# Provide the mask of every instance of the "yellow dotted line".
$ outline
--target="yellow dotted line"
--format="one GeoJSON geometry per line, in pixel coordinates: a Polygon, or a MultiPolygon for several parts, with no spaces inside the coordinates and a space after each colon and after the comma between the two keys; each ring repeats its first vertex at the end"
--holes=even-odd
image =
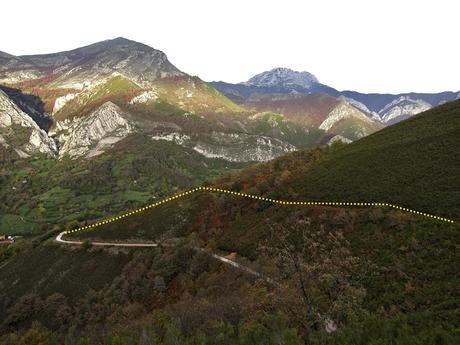
{"type": "Polygon", "coordinates": [[[151,204],[128,212],[106,220],[103,220],[93,224],[66,231],[63,234],[65,235],[91,229],[114,222],[158,206],[186,196],[199,191],[216,192],[269,202],[277,204],[288,205],[309,205],[332,206],[349,206],[388,207],[415,214],[437,220],[449,223],[454,223],[454,221],[450,219],[426,213],[387,203],[379,202],[335,202],[313,201],[288,201],[273,199],[255,195],[249,194],[223,189],[212,187],[197,187],[151,204]]]}

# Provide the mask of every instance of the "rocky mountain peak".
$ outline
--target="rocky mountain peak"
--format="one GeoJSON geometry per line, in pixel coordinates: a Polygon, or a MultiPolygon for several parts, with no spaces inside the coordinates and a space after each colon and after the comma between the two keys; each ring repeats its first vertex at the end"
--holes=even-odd
{"type": "Polygon", "coordinates": [[[110,39],[109,39],[103,42],[106,42],[110,43],[114,45],[134,44],[142,44],[132,40],[130,40],[126,38],[122,37],[116,37],[118,38],[110,39]]]}
{"type": "Polygon", "coordinates": [[[318,79],[314,75],[310,73],[305,71],[301,72],[292,70],[293,69],[278,67],[280,68],[275,68],[269,71],[266,71],[256,75],[248,80],[245,84],[253,86],[262,87],[281,87],[285,88],[294,87],[299,87],[303,88],[308,89],[313,85],[319,83],[318,79]]]}
{"type": "Polygon", "coordinates": [[[13,83],[52,75],[57,77],[55,87],[66,87],[77,88],[84,81],[100,80],[115,73],[119,73],[139,83],[146,83],[160,78],[180,76],[186,75],[175,67],[168,59],[165,53],[144,44],[124,38],[119,37],[114,39],[99,42],[83,47],[72,50],[49,54],[29,55],[14,57],[7,55],[0,55],[0,80],[6,83],[13,83]]]}
{"type": "Polygon", "coordinates": [[[132,79],[137,81],[150,80],[167,77],[186,75],[175,67],[168,59],[165,53],[141,43],[119,37],[114,39],[93,44],[89,46],[83,47],[67,53],[71,60],[77,59],[76,64],[83,71],[91,71],[100,74],[108,74],[116,72],[123,74],[132,79]]]}
{"type": "Polygon", "coordinates": [[[133,51],[141,51],[153,54],[158,53],[165,55],[164,53],[160,51],[142,43],[121,37],[117,37],[117,38],[101,41],[69,51],[53,54],[48,55],[55,55],[60,54],[68,56],[79,56],[83,55],[88,56],[95,55],[108,52],[116,52],[116,51],[129,49],[133,51]]]}

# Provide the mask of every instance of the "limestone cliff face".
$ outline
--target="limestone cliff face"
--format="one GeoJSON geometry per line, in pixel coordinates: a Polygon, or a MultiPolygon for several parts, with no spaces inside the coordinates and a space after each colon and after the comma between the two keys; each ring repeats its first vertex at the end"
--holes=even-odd
{"type": "Polygon", "coordinates": [[[12,147],[19,157],[25,158],[38,153],[45,154],[51,156],[55,156],[57,151],[54,141],[50,138],[44,130],[40,129],[34,120],[27,114],[22,111],[4,92],[0,90],[0,145],[7,147],[12,147]]]}
{"type": "Polygon", "coordinates": [[[254,135],[243,133],[228,133],[218,132],[195,134],[188,135],[175,132],[170,132],[153,135],[151,140],[159,140],[172,141],[179,145],[190,148],[208,158],[217,158],[235,162],[249,162],[253,161],[262,162],[270,160],[282,155],[296,150],[295,146],[281,140],[261,135],[254,135]]]}
{"type": "Polygon", "coordinates": [[[323,121],[318,128],[332,134],[338,135],[352,141],[368,135],[384,127],[382,126],[384,125],[370,118],[349,103],[341,100],[338,105],[329,113],[324,121],[323,121]]]}
{"type": "Polygon", "coordinates": [[[68,156],[71,158],[75,158],[83,156],[90,157],[98,155],[102,153],[113,144],[119,141],[134,131],[134,127],[126,117],[126,115],[118,106],[111,102],[106,102],[88,116],[83,118],[75,118],[71,120],[66,120],[57,123],[54,132],[60,145],[59,153],[60,157],[68,156]]]}
{"type": "Polygon", "coordinates": [[[48,135],[44,130],[40,129],[34,120],[20,109],[4,92],[0,90],[0,143],[3,147],[12,149],[19,158],[27,158],[36,154],[45,154],[53,157],[88,158],[101,154],[112,145],[134,131],[134,126],[127,120],[126,115],[120,108],[111,102],[106,102],[88,116],[56,123],[56,129],[48,135]],[[56,136],[56,141],[50,137],[56,136]],[[59,148],[55,143],[59,142],[59,148]]]}
{"type": "Polygon", "coordinates": [[[69,93],[69,94],[59,97],[55,100],[53,111],[52,113],[54,114],[58,112],[61,108],[65,106],[65,104],[77,96],[77,94],[73,93],[69,93]]]}
{"type": "Polygon", "coordinates": [[[326,119],[320,124],[319,128],[323,130],[328,131],[338,122],[348,118],[355,118],[365,122],[371,123],[373,121],[367,117],[361,112],[356,109],[346,102],[342,101],[328,114],[326,119]]]}

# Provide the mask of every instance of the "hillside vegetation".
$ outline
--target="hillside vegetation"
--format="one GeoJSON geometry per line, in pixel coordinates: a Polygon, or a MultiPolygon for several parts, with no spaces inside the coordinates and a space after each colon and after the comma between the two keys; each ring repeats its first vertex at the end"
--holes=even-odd
{"type": "MultiPolygon", "coordinates": [[[[61,341],[71,345],[76,338],[83,344],[142,344],[153,339],[160,344],[454,344],[459,342],[457,301],[459,297],[456,263],[459,259],[460,230],[457,224],[448,224],[385,208],[284,206],[215,193],[192,194],[182,199],[75,236],[87,240],[81,248],[58,248],[50,242],[58,230],[37,237],[32,245],[17,244],[16,254],[10,250],[2,253],[3,273],[1,277],[0,314],[4,316],[0,331],[6,344],[32,339],[39,334],[51,344],[61,341]],[[103,249],[90,247],[95,239],[115,241],[156,241],[173,245],[151,250],[103,249]],[[273,284],[213,260],[207,253],[217,253],[248,266],[273,280],[273,284]],[[105,256],[118,260],[118,264],[95,278],[97,264],[106,262],[105,256]],[[15,289],[11,282],[24,283],[21,289],[15,289]],[[35,272],[44,272],[39,280],[33,279],[35,272]],[[92,284],[76,283],[91,278],[92,284]],[[24,258],[33,258],[33,266],[24,258]]],[[[386,201],[448,216],[458,220],[458,147],[460,102],[453,102],[415,117],[350,145],[338,144],[323,148],[298,152],[227,175],[213,184],[224,188],[289,200],[355,200],[386,201]]],[[[87,223],[83,222],[69,224],[70,228],[87,223]]]]}
{"type": "Polygon", "coordinates": [[[6,161],[0,165],[0,199],[4,202],[0,203],[0,226],[1,234],[12,235],[34,235],[46,232],[55,225],[64,227],[73,222],[99,218],[150,202],[179,190],[201,183],[207,179],[218,176],[229,169],[240,169],[244,164],[205,158],[192,150],[184,149],[170,142],[159,141],[152,145],[152,140],[148,137],[140,135],[132,135],[102,156],[84,161],[43,159],[6,161]]]}
{"type": "Polygon", "coordinates": [[[460,219],[460,153],[459,149],[460,127],[460,101],[448,103],[378,132],[348,145],[331,149],[318,149],[307,151],[300,151],[273,161],[265,165],[260,165],[249,169],[239,177],[239,184],[249,186],[261,181],[260,191],[268,190],[281,198],[307,200],[340,201],[366,201],[387,202],[423,211],[460,219]]]}
{"type": "Polygon", "coordinates": [[[430,110],[422,114],[351,144],[344,148],[328,156],[313,166],[308,174],[300,176],[293,181],[292,188],[299,191],[300,196],[314,198],[344,200],[361,200],[384,201],[460,219],[460,153],[459,149],[460,127],[460,101],[455,101],[430,110]]]}
{"type": "Polygon", "coordinates": [[[432,110],[347,146],[339,140],[356,140],[404,118],[456,97],[454,93],[431,95],[351,95],[339,98],[340,92],[318,82],[313,75],[280,68],[255,76],[246,85],[218,83],[225,91],[176,69],[162,52],[131,40],[119,38],[65,52],[17,57],[0,53],[0,234],[19,235],[12,244],[3,240],[0,247],[0,345],[340,345],[422,345],[455,345],[460,343],[458,302],[460,298],[458,279],[460,201],[460,100],[432,110]],[[315,201],[382,201],[452,218],[456,223],[445,223],[388,208],[286,205],[216,193],[195,193],[99,227],[64,237],[81,241],[81,245],[57,243],[56,235],[154,202],[200,184],[279,199],[315,201]],[[96,240],[149,243],[150,248],[97,245],[96,240]]]}

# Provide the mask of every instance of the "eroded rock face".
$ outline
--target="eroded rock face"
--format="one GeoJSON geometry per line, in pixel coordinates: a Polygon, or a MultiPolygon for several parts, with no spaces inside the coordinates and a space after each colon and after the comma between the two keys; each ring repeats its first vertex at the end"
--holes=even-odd
{"type": "Polygon", "coordinates": [[[347,102],[341,101],[328,115],[324,121],[320,124],[319,128],[331,134],[339,135],[352,141],[368,135],[380,129],[384,126],[381,122],[372,119],[356,108],[347,102]]]}
{"type": "Polygon", "coordinates": [[[46,154],[51,156],[55,156],[57,151],[54,141],[50,138],[44,130],[40,129],[34,120],[27,114],[22,111],[4,92],[0,90],[0,129],[1,137],[0,144],[6,147],[13,146],[16,152],[21,158],[25,158],[31,155],[38,153],[46,154]]]}
{"type": "Polygon", "coordinates": [[[199,142],[194,145],[193,149],[197,152],[209,158],[219,158],[235,162],[262,162],[271,160],[277,157],[296,150],[296,147],[288,143],[282,141],[278,139],[264,136],[243,134],[231,134],[214,132],[206,142],[199,142]]]}
{"type": "Polygon", "coordinates": [[[235,162],[267,161],[287,153],[295,151],[297,148],[290,144],[274,138],[258,135],[254,135],[243,133],[227,133],[217,132],[188,135],[176,132],[158,134],[151,136],[152,140],[159,140],[172,141],[179,145],[190,148],[208,158],[217,158],[235,162]]]}
{"type": "Polygon", "coordinates": [[[9,127],[15,124],[25,127],[31,128],[36,125],[34,121],[28,116],[24,116],[24,114],[9,98],[4,92],[0,90],[0,127],[9,127]]]}
{"type": "Polygon", "coordinates": [[[54,131],[60,144],[60,149],[59,151],[60,157],[68,156],[71,158],[75,158],[83,156],[90,157],[98,155],[102,153],[109,147],[127,136],[134,131],[134,126],[127,120],[126,115],[118,106],[111,102],[106,102],[88,116],[84,118],[76,118],[69,120],[58,122],[54,131]]]}
{"type": "Polygon", "coordinates": [[[408,96],[402,96],[397,99],[386,105],[379,113],[381,117],[384,122],[389,124],[396,123],[402,120],[410,117],[430,109],[432,105],[425,101],[421,99],[413,99],[408,96]]]}
{"type": "Polygon", "coordinates": [[[328,131],[338,122],[345,119],[354,117],[362,121],[371,123],[370,119],[344,101],[342,101],[330,112],[325,120],[321,124],[318,128],[323,130],[328,131]]]}
{"type": "Polygon", "coordinates": [[[59,97],[55,100],[53,111],[53,114],[57,113],[57,112],[65,106],[65,104],[77,96],[78,94],[73,93],[69,93],[69,94],[59,97]]]}

